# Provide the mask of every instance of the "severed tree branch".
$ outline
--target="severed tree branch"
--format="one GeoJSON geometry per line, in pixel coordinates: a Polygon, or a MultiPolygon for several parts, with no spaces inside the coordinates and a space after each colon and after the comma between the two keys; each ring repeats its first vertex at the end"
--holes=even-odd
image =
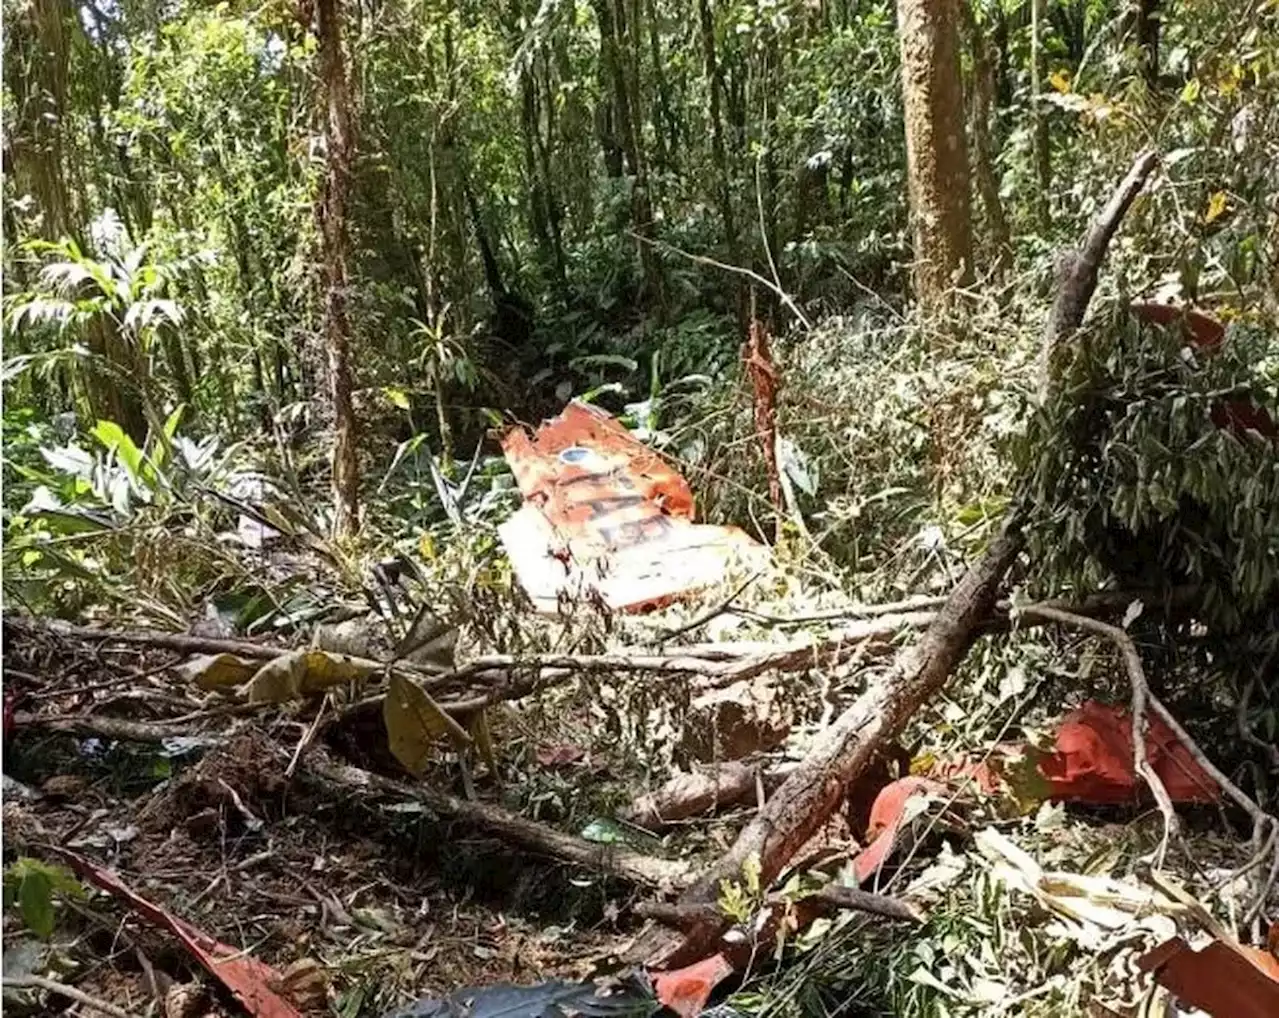
{"type": "Polygon", "coordinates": [[[1045,325],[1040,354],[1041,400],[1047,395],[1054,379],[1053,361],[1058,348],[1080,327],[1097,283],[1099,270],[1108,247],[1120,224],[1158,162],[1157,154],[1150,149],[1139,154],[1129,171],[1094,222],[1079,247],[1064,254],[1060,262],[1059,290],[1045,325]]]}
{"type": "Polygon", "coordinates": [[[115,1018],[136,1018],[136,1016],[112,1004],[92,996],[73,986],[36,974],[5,976],[0,984],[7,988],[31,988],[40,989],[75,1002],[84,1007],[115,1018]]]}

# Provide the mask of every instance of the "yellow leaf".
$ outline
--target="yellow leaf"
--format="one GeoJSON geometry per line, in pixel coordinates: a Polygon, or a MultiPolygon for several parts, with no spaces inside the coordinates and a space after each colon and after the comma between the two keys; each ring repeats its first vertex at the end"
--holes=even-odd
{"type": "Polygon", "coordinates": [[[909,773],[914,776],[924,776],[930,774],[933,770],[937,763],[937,758],[935,754],[931,753],[924,753],[912,759],[909,765],[909,773]]]}
{"type": "Polygon", "coordinates": [[[472,738],[455,720],[445,713],[421,686],[397,673],[392,673],[384,702],[384,719],[388,734],[389,748],[404,767],[414,775],[421,775],[427,766],[432,745],[441,738],[449,738],[458,749],[471,745],[472,738]]]}
{"type": "Polygon", "coordinates": [[[1205,224],[1211,224],[1221,216],[1225,211],[1227,207],[1227,195],[1222,191],[1217,191],[1212,194],[1209,199],[1208,205],[1203,218],[1205,224]]]}
{"type": "Polygon", "coordinates": [[[301,648],[265,664],[253,677],[248,689],[248,700],[252,703],[278,703],[323,691],[372,674],[379,667],[378,663],[330,653],[314,648],[301,648]]]}
{"type": "Polygon", "coordinates": [[[1195,102],[1200,93],[1201,85],[1198,79],[1193,78],[1184,85],[1181,94],[1181,100],[1185,103],[1190,104],[1195,102]]]}
{"type": "Polygon", "coordinates": [[[199,689],[209,691],[233,688],[250,680],[262,665],[259,661],[247,659],[228,653],[204,655],[193,658],[176,667],[175,671],[184,679],[192,680],[199,689]]]}
{"type": "Polygon", "coordinates": [[[1050,74],[1048,80],[1049,84],[1058,92],[1063,94],[1067,94],[1071,92],[1071,80],[1070,76],[1065,69],[1060,69],[1050,74]]]}
{"type": "Polygon", "coordinates": [[[421,536],[418,543],[418,550],[421,557],[429,561],[433,561],[436,557],[436,550],[433,537],[430,532],[424,532],[421,536]]]}
{"type": "Polygon", "coordinates": [[[478,754],[489,770],[495,778],[499,776],[495,750],[489,725],[487,711],[482,709],[473,714],[468,722],[467,729],[474,743],[478,754]]]}
{"type": "Polygon", "coordinates": [[[383,392],[391,403],[398,408],[408,411],[411,405],[408,395],[402,390],[394,387],[384,387],[383,392]]]}

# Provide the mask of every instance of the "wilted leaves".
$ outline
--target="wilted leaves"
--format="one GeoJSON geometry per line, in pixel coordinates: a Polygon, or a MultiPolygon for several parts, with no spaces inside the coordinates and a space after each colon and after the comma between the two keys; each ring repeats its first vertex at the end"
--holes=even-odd
{"type": "Polygon", "coordinates": [[[193,658],[177,668],[180,675],[193,681],[198,688],[206,690],[229,690],[248,683],[247,695],[249,703],[278,703],[325,691],[348,682],[369,676],[381,666],[376,662],[331,653],[315,648],[302,648],[263,663],[224,653],[193,658]]]}
{"type": "MultiPolygon", "coordinates": [[[[415,775],[422,775],[429,761],[432,744],[443,738],[449,738],[457,748],[463,748],[473,743],[473,737],[439,706],[420,685],[401,675],[392,673],[384,703],[384,717],[391,751],[405,768],[415,775]]],[[[488,744],[487,727],[484,732],[484,741],[488,744]]]]}
{"type": "Polygon", "coordinates": [[[260,667],[260,662],[243,658],[227,652],[214,655],[204,655],[190,659],[174,669],[182,677],[192,681],[201,690],[212,691],[237,687],[250,680],[260,667]]]}

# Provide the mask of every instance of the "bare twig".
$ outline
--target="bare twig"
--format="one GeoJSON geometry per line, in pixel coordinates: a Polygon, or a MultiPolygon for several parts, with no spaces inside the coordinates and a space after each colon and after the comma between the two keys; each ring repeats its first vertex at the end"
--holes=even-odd
{"type": "Polygon", "coordinates": [[[1019,611],[1020,616],[1064,624],[1102,636],[1112,641],[1121,653],[1131,686],[1133,756],[1135,773],[1141,775],[1151,791],[1164,822],[1164,834],[1156,855],[1156,869],[1162,866],[1170,838],[1179,831],[1179,824],[1169,793],[1149,762],[1146,751],[1146,720],[1148,703],[1154,704],[1136,646],[1126,630],[1112,624],[1045,605],[1029,605],[1019,611]]]}
{"type": "Polygon", "coordinates": [[[718,261],[709,257],[690,253],[655,239],[644,237],[629,229],[627,233],[636,240],[655,246],[699,264],[706,265],[749,278],[770,290],[787,306],[806,329],[811,330],[813,326],[811,321],[806,317],[791,296],[771,281],[749,269],[718,261]]]}
{"type": "Polygon", "coordinates": [[[728,596],[716,605],[703,612],[690,621],[677,628],[667,630],[660,634],[657,642],[662,643],[700,628],[704,625],[721,615],[734,610],[733,603],[763,573],[757,572],[750,576],[733,590],[728,596]]]}
{"type": "Polygon", "coordinates": [[[115,1005],[94,997],[75,987],[35,974],[3,977],[2,984],[7,988],[34,988],[41,989],[76,1002],[82,1006],[116,1018],[138,1018],[115,1005]]]}
{"type": "Polygon", "coordinates": [[[314,718],[299,740],[296,746],[292,757],[284,775],[286,779],[292,778],[302,753],[307,746],[312,742],[330,703],[330,696],[326,693],[314,718]]]}

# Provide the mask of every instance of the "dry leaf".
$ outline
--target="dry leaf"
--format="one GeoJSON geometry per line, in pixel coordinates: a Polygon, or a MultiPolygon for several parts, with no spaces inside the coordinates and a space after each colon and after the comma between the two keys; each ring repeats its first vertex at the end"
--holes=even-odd
{"type": "Polygon", "coordinates": [[[175,667],[175,671],[184,679],[192,680],[199,689],[207,691],[223,690],[237,687],[250,680],[261,667],[261,662],[240,657],[229,652],[195,657],[175,667]]]}
{"type": "Polygon", "coordinates": [[[472,744],[472,737],[432,699],[422,687],[398,673],[393,673],[384,702],[384,718],[388,734],[390,749],[403,766],[414,775],[421,775],[426,767],[432,745],[441,738],[449,738],[458,749],[472,744]]]}
{"type": "Polygon", "coordinates": [[[248,698],[250,703],[278,703],[323,691],[369,675],[379,668],[377,663],[329,653],[315,648],[301,648],[267,663],[254,675],[248,689],[248,698]]]}
{"type": "Polygon", "coordinates": [[[1221,191],[1216,191],[1210,196],[1207,208],[1203,218],[1205,224],[1211,224],[1217,220],[1226,210],[1227,206],[1227,196],[1225,192],[1221,191]]]}

